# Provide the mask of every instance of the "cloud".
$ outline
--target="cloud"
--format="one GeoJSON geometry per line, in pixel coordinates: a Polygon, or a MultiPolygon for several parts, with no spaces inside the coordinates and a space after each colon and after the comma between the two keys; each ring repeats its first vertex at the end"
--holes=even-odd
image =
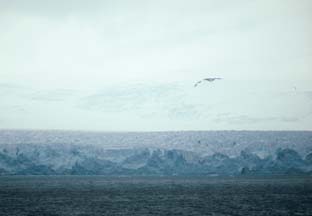
{"type": "Polygon", "coordinates": [[[0,24],[1,28],[0,41],[0,97],[1,115],[11,120],[14,127],[33,125],[40,127],[62,126],[67,122],[67,128],[74,127],[105,129],[110,129],[112,120],[116,128],[134,127],[146,129],[165,128],[169,129],[182,128],[213,129],[218,126],[225,128],[249,128],[249,124],[259,128],[283,127],[287,124],[287,128],[311,128],[311,124],[303,117],[311,108],[311,85],[312,49],[311,1],[303,0],[299,3],[291,0],[255,1],[240,0],[236,1],[210,0],[178,1],[151,1],[147,0],[121,1],[48,0],[44,1],[38,0],[21,1],[15,0],[0,0],[0,24]],[[220,82],[194,89],[193,86],[196,81],[209,76],[219,76],[225,78],[220,82]],[[28,112],[26,115],[15,107],[21,107],[28,112]],[[217,116],[221,113],[231,113],[223,116],[217,116]],[[293,86],[297,86],[297,91],[293,91],[293,86]],[[301,80],[306,80],[303,86],[301,80]]]}
{"type": "Polygon", "coordinates": [[[200,118],[203,114],[202,110],[196,105],[192,104],[183,104],[184,103],[174,106],[168,110],[168,116],[170,119],[177,120],[192,120],[200,118]]]}
{"type": "Polygon", "coordinates": [[[32,91],[32,89],[31,88],[20,85],[9,83],[0,83],[0,95],[3,96],[22,96],[32,91]]]}
{"type": "Polygon", "coordinates": [[[212,120],[217,123],[221,123],[225,122],[231,124],[239,125],[246,124],[253,124],[255,125],[261,123],[265,123],[269,124],[273,122],[282,122],[286,123],[297,122],[301,120],[301,118],[299,117],[284,116],[280,116],[272,117],[273,116],[267,117],[257,117],[245,115],[238,115],[229,114],[225,115],[220,115],[212,120]]]}
{"type": "Polygon", "coordinates": [[[74,97],[78,95],[78,92],[74,90],[70,89],[40,89],[23,85],[14,84],[8,83],[0,83],[0,95],[2,95],[2,97],[11,98],[17,98],[25,100],[42,101],[64,101],[74,97]]]}
{"type": "Polygon", "coordinates": [[[78,12],[80,13],[87,12],[91,13],[104,6],[105,1],[97,0],[93,0],[87,3],[83,0],[44,0],[46,1],[36,0],[23,1],[15,0],[1,0],[0,3],[1,7],[0,8],[0,12],[16,13],[33,16],[38,16],[58,18],[59,17],[66,16],[73,13],[78,12]]]}
{"type": "Polygon", "coordinates": [[[36,101],[62,101],[69,100],[72,98],[76,95],[76,92],[74,90],[56,89],[58,90],[40,91],[36,91],[27,97],[29,97],[29,99],[36,101]]]}
{"type": "Polygon", "coordinates": [[[0,68],[2,79],[28,83],[35,85],[58,85],[61,89],[70,86],[100,86],[104,83],[111,82],[180,80],[199,79],[211,73],[229,78],[266,79],[297,78],[301,79],[312,78],[310,74],[311,60],[305,56],[312,53],[310,47],[312,30],[310,24],[309,1],[303,1],[299,4],[292,1],[277,1],[273,4],[265,1],[238,1],[233,2],[205,1],[132,1],[93,1],[73,0],[21,1],[0,1],[2,34],[0,36],[0,59],[3,59],[0,68]]]}
{"type": "Polygon", "coordinates": [[[312,91],[305,91],[304,94],[309,100],[312,100],[312,91]]]}
{"type": "Polygon", "coordinates": [[[183,94],[182,90],[176,84],[172,83],[173,84],[162,84],[158,85],[152,84],[136,84],[121,86],[116,86],[102,90],[101,90],[94,94],[89,95],[85,97],[81,98],[78,107],[82,109],[89,110],[107,112],[116,112],[141,110],[146,109],[147,112],[157,111],[163,107],[162,105],[166,105],[175,103],[178,97],[179,97],[183,94]]]}

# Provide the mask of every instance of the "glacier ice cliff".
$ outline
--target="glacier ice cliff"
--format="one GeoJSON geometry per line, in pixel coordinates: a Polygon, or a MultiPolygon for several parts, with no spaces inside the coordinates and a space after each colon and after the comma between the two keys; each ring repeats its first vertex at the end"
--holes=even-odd
{"type": "Polygon", "coordinates": [[[120,176],[127,175],[156,175],[160,176],[167,175],[193,175],[216,176],[255,175],[312,175],[312,132],[275,132],[231,132],[178,132],[146,133],[107,133],[103,134],[93,133],[88,133],[33,131],[9,131],[1,130],[0,135],[0,175],[116,175],[120,176]],[[153,142],[162,143],[154,146],[153,142]]]}

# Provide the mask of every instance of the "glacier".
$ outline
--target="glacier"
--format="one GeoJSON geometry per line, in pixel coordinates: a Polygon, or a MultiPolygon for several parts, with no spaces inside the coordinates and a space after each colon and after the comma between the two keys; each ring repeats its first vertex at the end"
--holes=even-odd
{"type": "Polygon", "coordinates": [[[189,131],[167,132],[98,132],[64,131],[14,130],[0,130],[0,175],[102,175],[131,176],[152,175],[156,176],[189,175],[218,176],[256,175],[312,175],[312,132],[306,131],[189,131]]]}

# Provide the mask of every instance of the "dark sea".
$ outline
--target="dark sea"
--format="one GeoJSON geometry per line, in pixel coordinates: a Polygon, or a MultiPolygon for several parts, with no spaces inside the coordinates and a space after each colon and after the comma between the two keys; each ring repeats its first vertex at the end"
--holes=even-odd
{"type": "Polygon", "coordinates": [[[20,216],[27,215],[31,216],[42,215],[62,215],[66,216],[87,215],[190,215],[267,215],[312,215],[312,177],[223,177],[115,177],[93,176],[1,176],[0,181],[0,215],[20,216]]]}

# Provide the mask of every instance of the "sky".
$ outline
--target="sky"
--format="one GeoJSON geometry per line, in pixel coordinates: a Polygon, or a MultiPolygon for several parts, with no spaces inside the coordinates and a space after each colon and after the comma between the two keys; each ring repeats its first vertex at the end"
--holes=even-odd
{"type": "Polygon", "coordinates": [[[211,130],[312,130],[312,10],[312,1],[306,0],[240,0],[232,1],[218,0],[166,1],[136,0],[128,1],[39,0],[19,1],[15,0],[0,0],[0,129],[55,129],[78,130],[121,131],[211,130]],[[204,82],[195,88],[194,83],[206,77],[219,77],[223,79],[212,82],[204,82]]]}

